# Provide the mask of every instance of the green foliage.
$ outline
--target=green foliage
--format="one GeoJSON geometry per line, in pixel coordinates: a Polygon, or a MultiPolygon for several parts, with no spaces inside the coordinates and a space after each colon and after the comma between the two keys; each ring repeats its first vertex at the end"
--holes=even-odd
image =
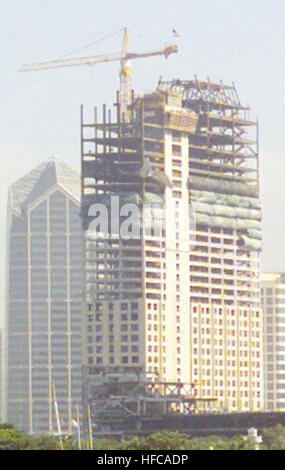
{"type": "Polygon", "coordinates": [[[122,443],[121,449],[126,450],[254,450],[254,443],[244,439],[244,436],[237,436],[232,438],[228,438],[223,436],[211,436],[195,438],[190,438],[189,436],[174,432],[163,431],[163,432],[153,434],[144,438],[135,438],[128,442],[122,443]]]}
{"type": "Polygon", "coordinates": [[[0,450],[24,450],[33,449],[35,445],[34,438],[30,437],[14,428],[12,425],[2,424],[0,428],[0,450]]]}
{"type": "MultiPolygon", "coordinates": [[[[94,440],[94,450],[254,450],[255,446],[253,441],[247,439],[243,436],[228,437],[222,436],[192,437],[176,432],[171,432],[166,430],[143,437],[136,437],[128,441],[119,441],[111,439],[94,440]]],[[[46,435],[38,437],[26,435],[9,424],[3,423],[0,426],[0,450],[60,450],[59,440],[54,436],[46,435]]],[[[285,427],[279,425],[274,428],[268,429],[264,429],[262,433],[264,444],[259,447],[265,450],[285,450],[285,427]]],[[[77,445],[74,436],[63,437],[63,444],[64,450],[70,450],[77,449],[77,445]]],[[[87,441],[82,439],[82,449],[88,449],[87,441]]]]}
{"type": "Polygon", "coordinates": [[[137,437],[128,442],[122,443],[121,450],[184,450],[189,448],[189,437],[180,433],[176,432],[163,431],[148,436],[144,438],[139,438],[137,437]]]}
{"type": "Polygon", "coordinates": [[[10,429],[15,429],[14,426],[8,423],[0,423],[0,430],[3,429],[5,430],[10,429]]]}
{"type": "MultiPolygon", "coordinates": [[[[56,437],[47,435],[47,436],[36,437],[28,435],[18,430],[11,425],[3,422],[0,426],[0,450],[60,450],[59,441],[56,437]]],[[[65,438],[63,443],[64,445],[64,449],[69,450],[73,448],[73,438],[65,438]]]]}
{"type": "MultiPolygon", "coordinates": [[[[189,450],[231,450],[233,445],[232,439],[229,439],[225,437],[221,436],[213,436],[215,435],[207,437],[191,438],[190,445],[189,450]]],[[[235,445],[238,447],[238,444],[235,445]]]]}
{"type": "Polygon", "coordinates": [[[30,450],[59,450],[60,446],[58,438],[54,437],[55,436],[43,435],[45,436],[35,437],[34,440],[34,448],[30,450]]]}
{"type": "MultiPolygon", "coordinates": [[[[94,440],[93,445],[93,449],[96,450],[121,450],[122,448],[122,443],[119,441],[112,439],[103,439],[99,440],[94,440]]],[[[87,445],[83,447],[87,449],[87,445]]]]}
{"type": "Polygon", "coordinates": [[[263,440],[264,444],[268,450],[285,450],[285,427],[284,427],[280,424],[273,428],[264,429],[262,432],[263,438],[263,440]]]}

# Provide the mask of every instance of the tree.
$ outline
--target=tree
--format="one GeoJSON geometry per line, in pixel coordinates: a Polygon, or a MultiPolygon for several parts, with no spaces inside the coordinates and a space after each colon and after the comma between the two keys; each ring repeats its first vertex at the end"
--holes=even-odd
{"type": "Polygon", "coordinates": [[[144,438],[139,438],[137,437],[128,442],[124,443],[122,447],[125,450],[184,450],[188,449],[189,444],[189,440],[188,436],[175,432],[163,431],[151,435],[144,438]]]}
{"type": "Polygon", "coordinates": [[[5,423],[0,426],[0,450],[27,450],[33,448],[35,444],[34,438],[25,434],[21,432],[16,429],[11,425],[5,423]]]}
{"type": "Polygon", "coordinates": [[[263,429],[262,432],[263,437],[263,441],[268,450],[285,450],[285,427],[284,427],[280,424],[273,428],[263,429]]]}
{"type": "MultiPolygon", "coordinates": [[[[124,444],[114,439],[98,439],[93,441],[93,449],[96,450],[121,450],[124,444]]],[[[88,449],[88,444],[86,443],[84,448],[88,449]]]]}
{"type": "MultiPolygon", "coordinates": [[[[3,423],[0,426],[0,450],[59,450],[60,448],[58,439],[54,436],[49,436],[49,435],[37,437],[28,435],[18,430],[13,426],[9,424],[3,423]]],[[[65,450],[72,449],[72,440],[69,438],[65,438],[63,441],[65,450]]]]}
{"type": "Polygon", "coordinates": [[[254,443],[246,439],[242,436],[236,436],[231,438],[224,436],[217,436],[213,435],[211,436],[190,438],[189,436],[176,432],[162,431],[164,432],[155,433],[149,436],[141,438],[137,437],[127,442],[122,443],[121,449],[126,450],[254,450],[254,443]]]}

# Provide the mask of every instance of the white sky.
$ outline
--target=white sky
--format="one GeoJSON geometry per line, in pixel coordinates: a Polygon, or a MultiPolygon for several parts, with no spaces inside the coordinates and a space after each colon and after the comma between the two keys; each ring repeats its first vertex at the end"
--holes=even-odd
{"type": "MultiPolygon", "coordinates": [[[[180,53],[167,60],[161,58],[133,61],[135,92],[151,91],[156,85],[159,77],[189,79],[196,73],[201,78],[208,78],[236,83],[242,102],[251,106],[253,119],[258,116],[260,124],[260,151],[264,224],[263,270],[285,271],[285,220],[284,216],[285,194],[284,188],[285,174],[284,154],[285,138],[284,128],[285,118],[285,26],[285,2],[280,0],[174,0],[0,0],[0,170],[0,244],[2,251],[0,258],[0,297],[3,301],[4,279],[6,196],[8,185],[44,160],[56,154],[78,169],[80,161],[79,107],[82,102],[92,110],[91,106],[114,102],[118,81],[119,63],[100,64],[92,68],[88,67],[25,73],[17,72],[21,64],[54,59],[128,26],[132,32],[131,44],[134,51],[155,49],[174,41],[170,34],[173,28],[180,32],[180,53]]],[[[121,51],[121,38],[118,34],[81,52],[82,55],[95,55],[121,51]]]]}

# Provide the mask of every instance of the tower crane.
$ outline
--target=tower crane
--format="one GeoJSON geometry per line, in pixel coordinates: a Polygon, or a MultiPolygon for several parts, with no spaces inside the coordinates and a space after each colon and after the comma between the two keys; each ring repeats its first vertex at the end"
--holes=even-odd
{"type": "Polygon", "coordinates": [[[61,60],[60,59],[51,61],[24,65],[20,68],[20,72],[37,71],[47,69],[70,67],[85,65],[93,66],[99,63],[107,62],[120,61],[120,103],[121,115],[126,118],[128,115],[128,107],[131,102],[131,85],[132,73],[130,65],[131,60],[163,55],[167,59],[170,55],[178,52],[178,45],[169,45],[160,50],[138,53],[129,52],[129,33],[127,28],[124,28],[123,33],[123,37],[122,54],[111,54],[61,60]]]}

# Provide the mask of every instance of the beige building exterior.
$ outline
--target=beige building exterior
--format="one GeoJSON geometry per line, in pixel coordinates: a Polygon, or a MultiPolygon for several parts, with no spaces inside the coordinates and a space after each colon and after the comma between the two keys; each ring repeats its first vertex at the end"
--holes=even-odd
{"type": "Polygon", "coordinates": [[[83,212],[86,234],[86,300],[85,329],[86,347],[84,360],[88,371],[91,395],[107,372],[126,378],[140,373],[155,381],[194,384],[197,397],[218,399],[214,406],[229,411],[263,410],[263,371],[262,319],[259,296],[259,256],[261,248],[261,214],[258,183],[258,155],[255,135],[252,141],[244,135],[247,129],[254,135],[257,125],[248,119],[248,108],[241,107],[235,88],[196,80],[186,82],[160,83],[156,92],[138,99],[133,104],[133,117],[128,122],[108,121],[103,109],[103,121],[85,124],[82,120],[82,146],[83,212]],[[115,195],[121,198],[120,204],[136,202],[141,212],[144,203],[157,204],[165,213],[165,226],[149,232],[148,221],[142,218],[141,236],[137,239],[127,240],[109,234],[99,240],[88,228],[92,219],[90,207],[99,202],[111,207],[110,197],[115,195]]]}
{"type": "Polygon", "coordinates": [[[264,340],[265,384],[265,407],[267,411],[285,411],[285,274],[272,273],[270,274],[262,274],[261,279],[261,296],[264,315],[264,340]]]}

